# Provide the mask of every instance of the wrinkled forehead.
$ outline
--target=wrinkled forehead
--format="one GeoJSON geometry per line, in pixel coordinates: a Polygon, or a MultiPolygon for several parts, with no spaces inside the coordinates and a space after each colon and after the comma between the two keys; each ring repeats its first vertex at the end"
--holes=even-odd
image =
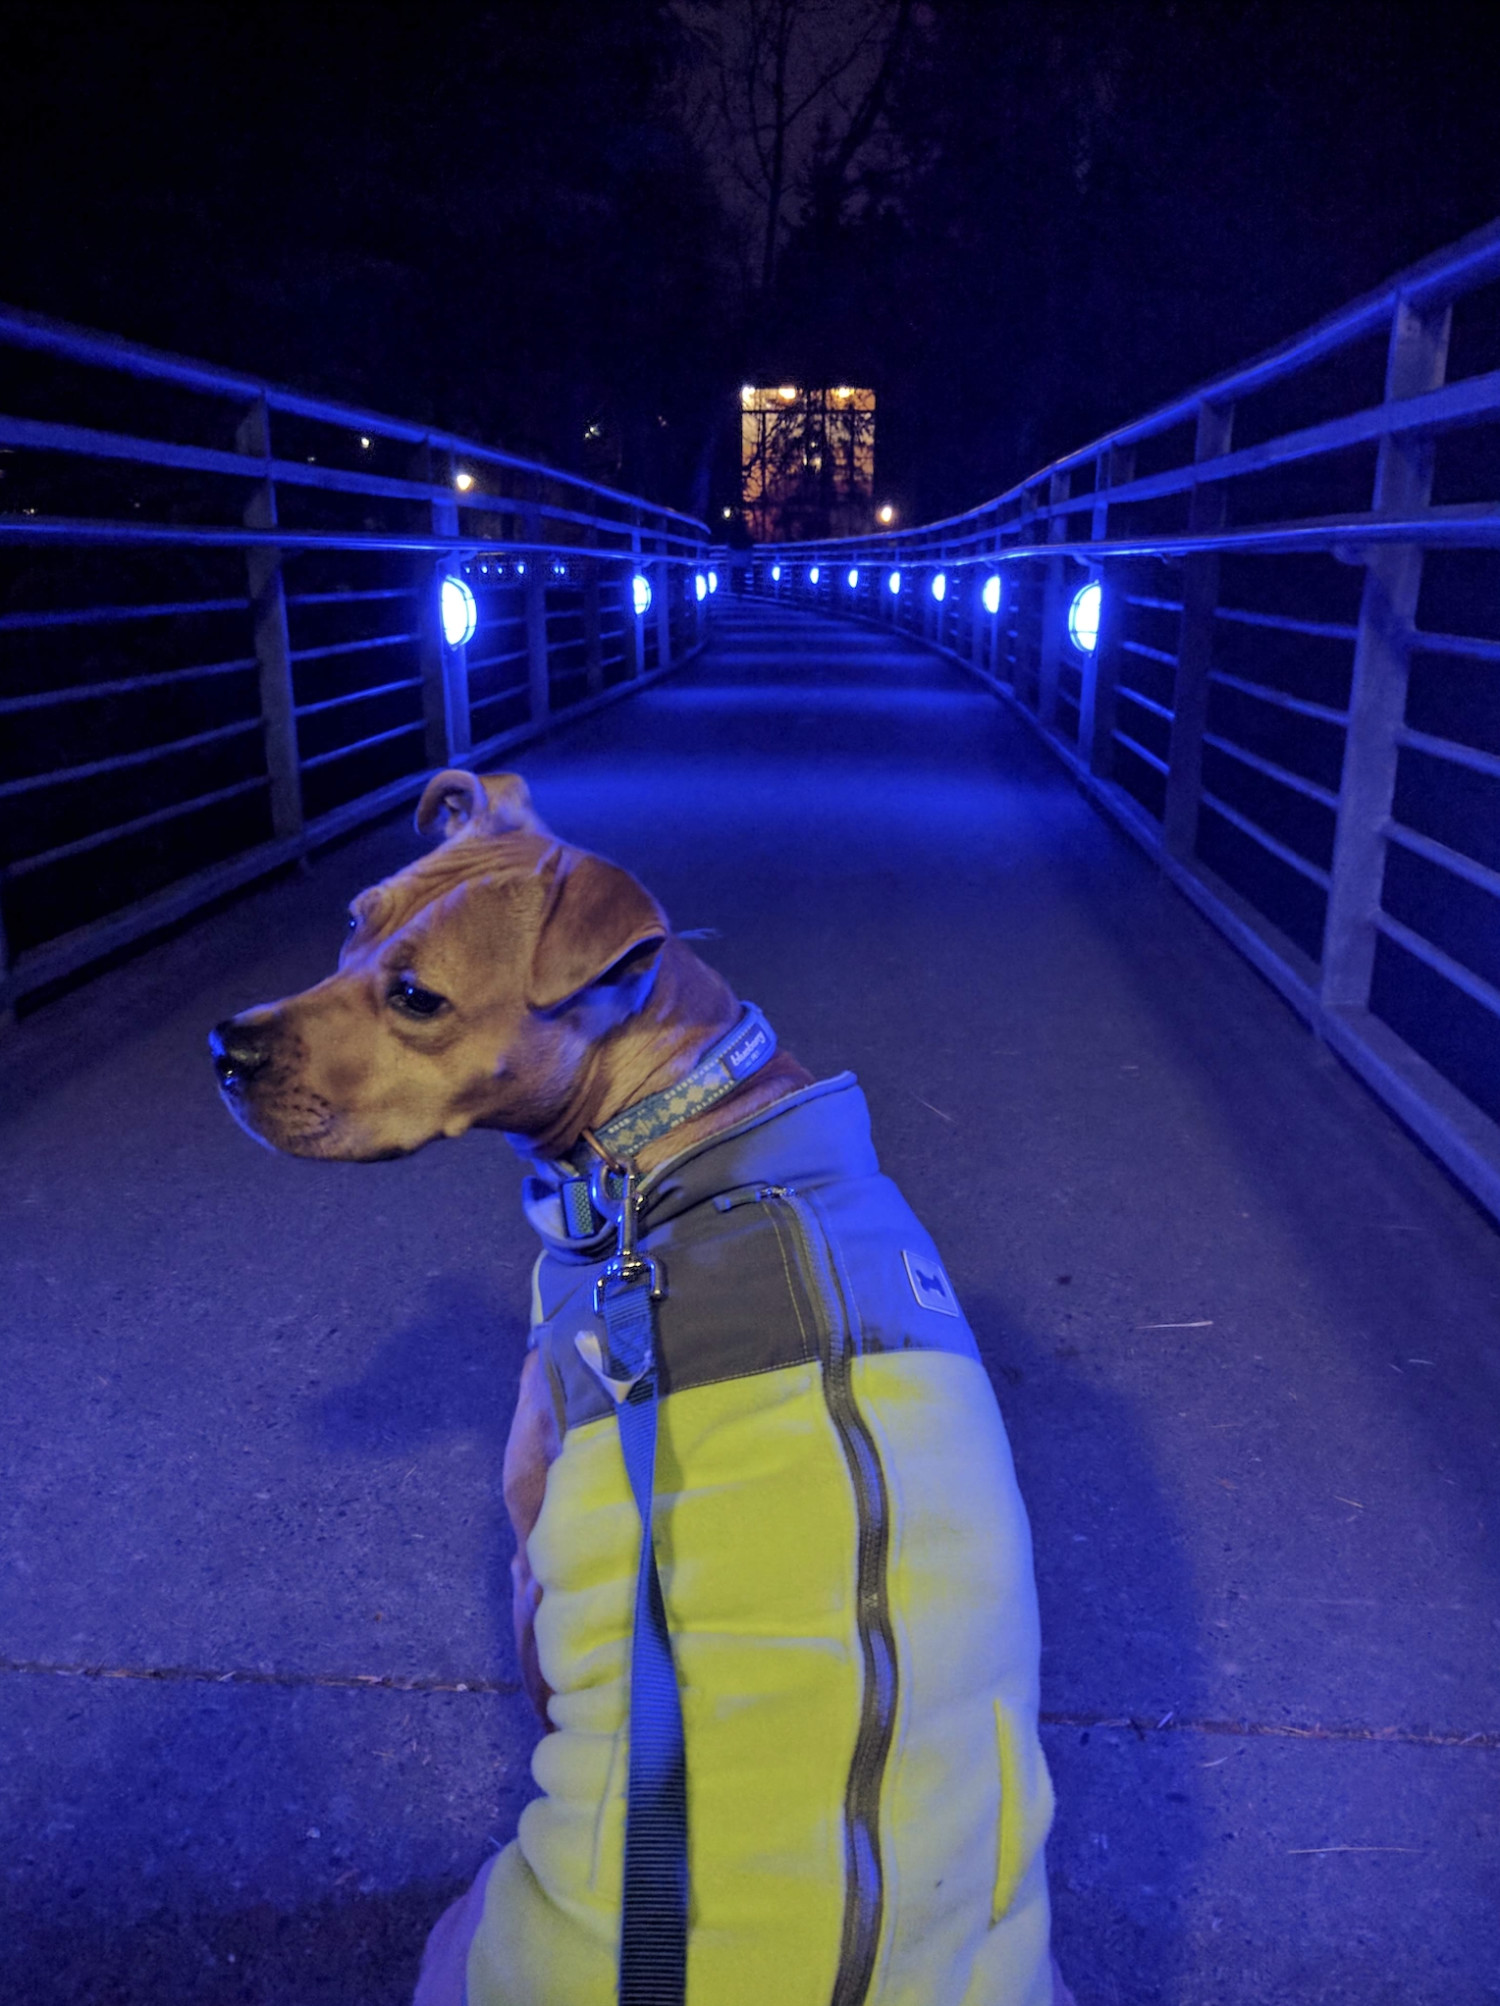
{"type": "Polygon", "coordinates": [[[373,945],[403,931],[465,884],[482,882],[495,887],[523,886],[534,881],[540,891],[549,866],[564,853],[555,839],[518,832],[492,838],[469,838],[444,844],[441,848],[355,896],[349,908],[360,945],[373,945]]]}

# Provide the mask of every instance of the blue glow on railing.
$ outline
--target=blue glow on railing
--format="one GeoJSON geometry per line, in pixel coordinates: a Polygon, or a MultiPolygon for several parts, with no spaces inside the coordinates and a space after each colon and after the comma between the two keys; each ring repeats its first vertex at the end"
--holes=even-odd
{"type": "Polygon", "coordinates": [[[1002,582],[999,574],[991,574],[985,581],[982,589],[981,598],[984,609],[989,615],[998,615],[1002,601],[1002,582]]]}
{"type": "Polygon", "coordinates": [[[893,595],[898,595],[901,589],[902,577],[899,570],[893,570],[888,574],[887,585],[889,592],[893,595]]]}
{"type": "Polygon", "coordinates": [[[473,637],[477,624],[477,605],[472,589],[462,578],[449,574],[442,579],[440,589],[440,615],[444,641],[451,649],[463,646],[473,637]]]}
{"type": "Polygon", "coordinates": [[[775,564],[771,569],[771,577],[773,582],[779,584],[782,574],[782,568],[780,564],[775,564]]]}
{"type": "Polygon", "coordinates": [[[815,565],[809,568],[807,575],[807,580],[810,585],[815,586],[819,583],[821,572],[819,566],[815,565]]]}
{"type": "Polygon", "coordinates": [[[860,573],[857,567],[849,570],[847,574],[847,583],[850,590],[857,590],[860,578],[860,573]]]}
{"type": "Polygon", "coordinates": [[[695,574],[693,587],[696,598],[700,603],[707,597],[709,587],[705,576],[702,572],[695,574]]]}
{"type": "Polygon", "coordinates": [[[1073,644],[1080,652],[1087,654],[1095,650],[1098,640],[1102,595],[1101,586],[1097,581],[1082,586],[1071,601],[1067,617],[1068,634],[1073,644]]]}
{"type": "Polygon", "coordinates": [[[650,582],[643,574],[637,573],[631,580],[632,599],[634,610],[637,616],[643,617],[650,609],[653,597],[650,582]]]}
{"type": "Polygon", "coordinates": [[[940,603],[945,600],[947,588],[947,582],[946,573],[939,572],[932,577],[930,589],[934,600],[940,603]]]}
{"type": "Polygon", "coordinates": [[[719,585],[717,570],[710,569],[707,574],[707,583],[710,594],[716,593],[719,585]]]}

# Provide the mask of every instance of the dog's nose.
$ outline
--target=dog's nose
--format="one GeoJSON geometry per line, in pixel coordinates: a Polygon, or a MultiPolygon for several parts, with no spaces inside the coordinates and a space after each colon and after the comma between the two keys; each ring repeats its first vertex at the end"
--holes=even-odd
{"type": "Polygon", "coordinates": [[[215,1026],[209,1037],[209,1045],[220,1086],[231,1089],[247,1083],[266,1066],[270,1058],[271,1026],[246,1023],[238,1019],[228,1019],[215,1026]]]}

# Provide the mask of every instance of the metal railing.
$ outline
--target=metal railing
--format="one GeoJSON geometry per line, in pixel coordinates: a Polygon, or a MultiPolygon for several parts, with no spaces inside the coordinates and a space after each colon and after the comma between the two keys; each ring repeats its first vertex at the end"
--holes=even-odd
{"type": "Polygon", "coordinates": [[[0,308],[0,1010],[404,802],[434,766],[481,761],[668,671],[703,642],[703,524],[647,501],[438,430],[347,406],[15,311],[0,308]]]}
{"type": "Polygon", "coordinates": [[[760,550],[751,589],[803,607],[892,623],[951,655],[1023,712],[1096,802],[1107,809],[1485,1205],[1500,1217],[1500,223],[1436,255],[1273,351],[1071,455],[968,514],[906,532],[760,550]]]}

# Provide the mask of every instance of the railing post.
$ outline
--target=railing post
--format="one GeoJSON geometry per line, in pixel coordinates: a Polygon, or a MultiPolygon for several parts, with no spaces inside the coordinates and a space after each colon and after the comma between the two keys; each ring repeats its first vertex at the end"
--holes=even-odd
{"type": "MultiPolygon", "coordinates": [[[[1183,608],[1180,623],[1163,817],[1163,843],[1169,854],[1186,860],[1194,854],[1202,784],[1202,741],[1207,722],[1209,675],[1212,664],[1214,615],[1218,594],[1220,561],[1216,552],[1189,555],[1183,561],[1183,608]]],[[[1197,464],[1229,452],[1235,406],[1204,403],[1198,407],[1194,456],[1197,464]]],[[[1224,526],[1227,497],[1222,483],[1193,486],[1189,501],[1188,532],[1208,532],[1224,526]]]]}
{"type": "Polygon", "coordinates": [[[659,672],[668,670],[672,665],[671,603],[672,568],[665,553],[665,538],[659,538],[658,543],[662,553],[653,567],[653,609],[656,617],[659,672]]]}
{"type": "MultiPolygon", "coordinates": [[[[1047,563],[1038,672],[1038,718],[1049,731],[1056,727],[1059,675],[1062,657],[1065,600],[1062,559],[1054,558],[1047,563]]],[[[1049,483],[1049,504],[1056,506],[1070,499],[1071,475],[1064,471],[1052,474],[1049,483]]],[[[1047,542],[1054,543],[1066,540],[1067,520],[1063,515],[1049,518],[1047,542]]]]}
{"type": "Polygon", "coordinates": [[[538,729],[548,723],[551,707],[550,671],[546,617],[546,583],[550,562],[533,547],[541,541],[539,514],[535,507],[529,506],[521,510],[523,538],[529,546],[523,584],[523,600],[528,669],[529,720],[538,729]]]}
{"type": "MultiPolygon", "coordinates": [[[[1078,748],[1089,770],[1098,777],[1108,777],[1114,765],[1115,697],[1124,632],[1125,570],[1101,577],[1101,625],[1094,651],[1086,658],[1082,677],[1078,748]]],[[[1133,479],[1135,460],[1134,446],[1112,448],[1098,460],[1090,539],[1101,542],[1108,534],[1109,489],[1133,479]]]]}
{"type": "MultiPolygon", "coordinates": [[[[442,629],[441,587],[450,559],[441,554],[421,570],[430,579],[419,613],[419,669],[422,687],[425,752],[428,764],[445,768],[465,759],[472,748],[466,647],[449,648],[442,629]]],[[[448,455],[434,455],[430,441],[424,441],[413,458],[412,476],[435,490],[429,503],[431,532],[435,536],[458,537],[458,507],[453,495],[448,455]]]]}
{"type": "MultiPolygon", "coordinates": [[[[252,615],[253,643],[259,667],[259,700],[264,732],[273,831],[277,838],[301,838],[304,826],[294,693],[281,552],[270,546],[251,547],[247,556],[248,596],[252,615]]],[[[271,468],[269,409],[263,396],[249,409],[236,431],[237,450],[263,461],[266,473],[250,495],[243,517],[246,528],[269,529],[277,525],[276,493],[271,468]]]]}
{"type": "MultiPolygon", "coordinates": [[[[603,692],[602,622],[600,582],[600,566],[597,558],[592,556],[586,562],[582,584],[582,611],[587,691],[590,696],[597,696],[603,692]]],[[[590,531],[591,541],[596,532],[590,531]]]]}
{"type": "MultiPolygon", "coordinates": [[[[1424,563],[1420,544],[1368,547],[1357,633],[1322,960],[1321,993],[1325,1004],[1346,1009],[1368,1006],[1385,861],[1385,827],[1392,808],[1398,760],[1398,734],[1405,718],[1409,652],[1424,563]]],[[[1385,387],[1387,403],[1438,389],[1445,380],[1451,309],[1445,306],[1423,314],[1402,298],[1393,314],[1385,387]]],[[[1420,514],[1430,503],[1435,444],[1431,434],[1385,434],[1378,447],[1372,510],[1399,517],[1420,514]]]]}
{"type": "Polygon", "coordinates": [[[642,539],[640,527],[640,511],[636,509],[631,530],[631,572],[624,580],[623,603],[632,679],[644,674],[644,619],[634,610],[633,579],[641,571],[642,551],[642,539]]]}

